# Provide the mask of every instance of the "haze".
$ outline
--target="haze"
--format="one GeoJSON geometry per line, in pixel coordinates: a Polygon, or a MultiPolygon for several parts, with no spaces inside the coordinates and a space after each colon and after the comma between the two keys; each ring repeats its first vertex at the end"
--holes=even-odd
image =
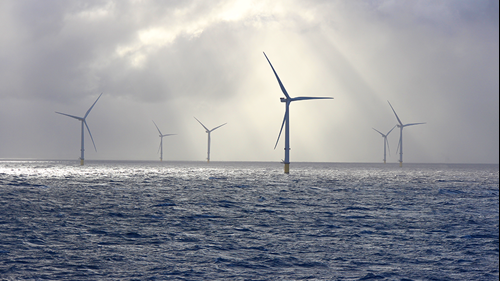
{"type": "MultiPolygon", "coordinates": [[[[159,137],[153,119],[164,134],[178,134],[163,140],[163,160],[205,160],[207,135],[194,116],[210,128],[228,122],[212,134],[211,161],[280,161],[283,157],[283,139],[273,151],[285,109],[280,100],[283,94],[262,52],[267,53],[290,96],[331,96],[335,100],[307,101],[291,104],[291,162],[383,162],[383,139],[372,127],[385,133],[397,123],[387,101],[391,102],[403,123],[427,122],[404,130],[404,162],[409,163],[499,163],[499,1],[383,1],[327,1],[323,0],[291,1],[17,1],[0,0],[0,158],[61,159],[77,159],[80,155],[80,122],[54,112],[83,116],[99,94],[104,93],[87,118],[98,152],[94,151],[87,133],[85,160],[158,160],[159,137]]],[[[397,163],[396,149],[399,133],[392,132],[388,139],[391,152],[386,161],[397,163]]]]}

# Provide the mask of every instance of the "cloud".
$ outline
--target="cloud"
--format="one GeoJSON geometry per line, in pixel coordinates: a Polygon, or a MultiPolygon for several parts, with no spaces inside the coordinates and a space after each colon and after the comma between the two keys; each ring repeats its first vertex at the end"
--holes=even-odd
{"type": "MultiPolygon", "coordinates": [[[[273,149],[285,108],[278,100],[282,94],[262,51],[268,55],[291,96],[333,96],[335,100],[298,102],[291,105],[292,161],[377,162],[382,159],[382,140],[372,127],[387,132],[396,122],[387,103],[389,99],[404,122],[428,122],[405,130],[405,162],[475,162],[498,163],[498,63],[498,1],[492,1],[281,1],[63,1],[1,1],[0,6],[0,120],[0,157],[77,158],[79,154],[79,127],[75,121],[52,113],[58,111],[82,115],[102,91],[103,95],[88,119],[99,153],[87,149],[89,159],[155,159],[158,140],[152,118],[163,130],[179,134],[165,141],[165,159],[186,160],[201,160],[205,158],[206,135],[193,116],[212,126],[228,122],[227,126],[213,134],[212,159],[217,160],[280,161],[283,149],[273,149]]],[[[391,148],[395,151],[398,135],[393,133],[390,137],[391,148]]]]}

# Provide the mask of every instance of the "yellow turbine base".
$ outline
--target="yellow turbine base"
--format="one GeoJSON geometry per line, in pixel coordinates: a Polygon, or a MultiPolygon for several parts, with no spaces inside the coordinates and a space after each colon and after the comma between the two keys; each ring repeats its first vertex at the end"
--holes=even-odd
{"type": "Polygon", "coordinates": [[[401,161],[399,166],[402,167],[402,163],[401,161]]]}
{"type": "Polygon", "coordinates": [[[82,161],[80,161],[80,165],[82,165],[83,167],[84,163],[84,160],[83,159],[79,159],[82,161]]]}
{"type": "Polygon", "coordinates": [[[384,160],[384,164],[386,164],[386,160],[384,160]]]}
{"type": "Polygon", "coordinates": [[[284,172],[285,174],[289,174],[289,165],[291,164],[287,163],[285,164],[284,165],[284,172]]]}

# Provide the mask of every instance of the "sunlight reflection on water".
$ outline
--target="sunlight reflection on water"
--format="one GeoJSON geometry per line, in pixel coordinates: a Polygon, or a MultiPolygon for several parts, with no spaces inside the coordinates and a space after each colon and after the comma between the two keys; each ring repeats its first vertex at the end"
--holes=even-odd
{"type": "Polygon", "coordinates": [[[0,225],[0,275],[15,279],[67,278],[72,279],[187,279],[191,280],[216,279],[284,279],[291,280],[307,278],[352,280],[369,279],[392,280],[421,279],[498,280],[498,165],[442,165],[410,164],[401,169],[395,164],[293,163],[290,175],[284,175],[280,163],[238,163],[89,161],[82,167],[71,161],[1,161],[0,166],[0,225]]]}

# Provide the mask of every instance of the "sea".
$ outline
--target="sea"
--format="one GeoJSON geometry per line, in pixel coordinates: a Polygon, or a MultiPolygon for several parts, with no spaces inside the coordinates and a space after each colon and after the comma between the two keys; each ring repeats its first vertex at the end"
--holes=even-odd
{"type": "Polygon", "coordinates": [[[0,280],[405,280],[499,280],[499,164],[404,164],[402,168],[396,163],[291,163],[290,174],[283,174],[283,164],[276,162],[210,162],[86,161],[85,166],[80,166],[78,161],[0,161],[0,280]]]}

